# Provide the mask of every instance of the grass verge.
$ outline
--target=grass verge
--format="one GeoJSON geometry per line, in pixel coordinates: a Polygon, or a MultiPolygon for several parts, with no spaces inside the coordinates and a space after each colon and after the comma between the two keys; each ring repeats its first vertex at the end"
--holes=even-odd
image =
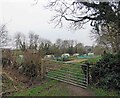
{"type": "Polygon", "coordinates": [[[95,96],[120,96],[120,93],[119,95],[117,91],[109,91],[101,88],[91,87],[91,89],[95,94],[95,96]]]}
{"type": "Polygon", "coordinates": [[[13,96],[69,96],[69,92],[68,91],[66,87],[65,89],[65,86],[61,84],[60,86],[60,84],[58,81],[54,80],[49,80],[49,81],[39,86],[32,88],[27,89],[20,92],[15,93],[13,96]],[[59,85],[57,84],[59,83],[59,85]]]}

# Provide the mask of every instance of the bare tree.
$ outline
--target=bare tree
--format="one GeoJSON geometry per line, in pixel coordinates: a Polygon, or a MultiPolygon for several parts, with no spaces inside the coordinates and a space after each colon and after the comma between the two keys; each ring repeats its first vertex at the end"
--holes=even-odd
{"type": "Polygon", "coordinates": [[[50,48],[52,45],[51,41],[50,41],[46,39],[40,38],[39,41],[39,51],[43,51],[43,55],[51,53],[50,52],[50,48]]]}
{"type": "Polygon", "coordinates": [[[58,48],[60,49],[62,45],[62,39],[57,39],[55,43],[58,48]]]}
{"type": "Polygon", "coordinates": [[[70,25],[70,28],[75,29],[79,29],[83,27],[85,23],[90,23],[90,24],[96,32],[93,32],[100,36],[98,38],[102,40],[100,41],[105,44],[107,48],[108,43],[112,45],[111,46],[114,48],[116,47],[115,51],[118,50],[120,50],[120,45],[118,40],[120,35],[120,1],[110,0],[107,1],[109,2],[105,2],[101,0],[53,0],[48,3],[47,8],[52,9],[56,13],[51,20],[51,21],[56,23],[56,26],[60,26],[61,27],[63,26],[63,22],[64,20],[69,21],[70,25]],[[104,34],[101,32],[100,31],[103,26],[107,26],[112,24],[111,23],[115,25],[111,27],[114,28],[113,33],[111,31],[107,32],[109,34],[104,34]],[[115,35],[113,39],[113,34],[116,34],[115,31],[116,33],[115,29],[118,32],[116,38],[115,35]],[[112,40],[108,40],[109,36],[110,37],[110,35],[112,40]],[[107,41],[106,42],[104,41],[102,41],[103,39],[107,41]],[[116,44],[112,44],[115,42],[116,44]],[[110,34],[111,32],[112,34],[110,34]],[[112,42],[113,40],[114,42],[112,42]]]}
{"type": "MultiPolygon", "coordinates": [[[[97,44],[93,49],[94,54],[96,55],[100,55],[104,53],[104,51],[108,51],[105,46],[101,45],[102,44],[97,44]]],[[[110,52],[110,51],[109,50],[109,52],[110,52]]]]}
{"type": "Polygon", "coordinates": [[[82,0],[84,1],[80,0],[53,0],[49,2],[47,6],[50,10],[51,9],[57,13],[55,14],[57,15],[53,16],[52,21],[56,22],[56,25],[59,25],[61,27],[63,25],[63,21],[65,20],[69,21],[71,26],[75,29],[78,29],[82,27],[85,23],[89,22],[92,24],[90,25],[95,27],[96,25],[105,24],[112,22],[113,22],[119,26],[120,26],[120,1],[118,2],[116,2],[113,0],[114,1],[108,0],[108,2],[104,2],[100,0],[95,0],[91,2],[91,0],[90,1],[82,0]]]}
{"type": "Polygon", "coordinates": [[[94,40],[95,38],[97,43],[105,46],[108,51],[109,47],[111,47],[113,52],[116,52],[120,50],[120,39],[119,41],[120,37],[120,33],[117,28],[119,28],[117,26],[111,23],[111,24],[106,25],[102,25],[101,28],[102,29],[98,32],[97,30],[93,30],[92,33],[93,38],[94,36],[94,40]]]}
{"type": "Polygon", "coordinates": [[[7,45],[9,40],[10,40],[8,37],[8,32],[6,28],[6,25],[4,24],[0,26],[0,47],[3,47],[7,45]]]}
{"type": "Polygon", "coordinates": [[[14,38],[15,38],[16,48],[19,49],[23,50],[23,52],[26,48],[25,35],[20,32],[17,32],[14,38]]]}
{"type": "Polygon", "coordinates": [[[29,48],[32,49],[37,49],[39,40],[39,35],[35,34],[32,32],[30,32],[29,35],[29,45],[30,43],[29,48]]]}
{"type": "Polygon", "coordinates": [[[86,52],[85,49],[84,45],[81,43],[79,43],[75,45],[75,52],[80,54],[80,55],[85,53],[86,52]]]}

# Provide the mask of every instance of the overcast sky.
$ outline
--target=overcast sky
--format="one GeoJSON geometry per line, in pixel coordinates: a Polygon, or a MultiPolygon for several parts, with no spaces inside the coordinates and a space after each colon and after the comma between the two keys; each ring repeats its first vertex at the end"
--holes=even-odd
{"type": "Polygon", "coordinates": [[[55,24],[49,24],[51,18],[54,14],[53,12],[48,10],[49,9],[45,9],[44,5],[48,4],[46,0],[39,0],[38,4],[34,6],[33,7],[34,1],[35,0],[0,0],[0,11],[3,13],[0,13],[0,24],[5,23],[7,23],[7,27],[9,31],[9,34],[12,38],[14,34],[19,31],[25,34],[26,36],[29,32],[30,31],[34,31],[35,33],[40,35],[40,37],[45,38],[53,42],[55,42],[55,40],[59,38],[64,39],[79,40],[77,41],[81,42],[86,45],[93,45],[93,39],[92,41],[90,37],[90,33],[91,27],[87,23],[84,28],[85,29],[81,29],[76,31],[68,30],[69,29],[65,27],[61,28],[54,28],[55,24]]]}

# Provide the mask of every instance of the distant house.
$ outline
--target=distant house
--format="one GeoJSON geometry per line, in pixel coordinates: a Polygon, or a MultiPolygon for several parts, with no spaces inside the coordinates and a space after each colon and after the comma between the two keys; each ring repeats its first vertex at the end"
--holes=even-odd
{"type": "Polygon", "coordinates": [[[65,53],[61,55],[62,58],[66,57],[64,58],[69,57],[70,57],[70,54],[69,53],[65,53]]]}
{"type": "Polygon", "coordinates": [[[72,55],[74,56],[79,56],[79,53],[75,53],[75,54],[72,55]]]}
{"type": "Polygon", "coordinates": [[[87,56],[87,54],[83,54],[83,56],[87,56]]]}
{"type": "Polygon", "coordinates": [[[44,59],[54,59],[56,57],[53,55],[46,55],[45,54],[44,59]]]}
{"type": "Polygon", "coordinates": [[[88,53],[88,56],[94,56],[94,53],[88,53]]]}

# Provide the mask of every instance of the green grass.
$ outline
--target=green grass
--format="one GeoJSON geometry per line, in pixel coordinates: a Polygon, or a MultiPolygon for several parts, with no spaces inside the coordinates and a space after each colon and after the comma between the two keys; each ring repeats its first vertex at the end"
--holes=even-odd
{"type": "Polygon", "coordinates": [[[90,63],[94,64],[101,59],[101,56],[97,56],[94,58],[88,58],[87,62],[90,63]]]}
{"type": "MultiPolygon", "coordinates": [[[[70,96],[70,94],[69,90],[64,86],[65,85],[55,80],[51,80],[51,79],[49,80],[43,84],[39,86],[32,88],[26,89],[20,92],[15,93],[14,96],[70,96]]],[[[79,79],[80,76],[81,78],[81,73],[83,73],[83,72],[80,66],[81,63],[75,63],[73,64],[69,64],[69,66],[68,67],[64,67],[60,68],[60,69],[65,71],[61,73],[64,75],[68,74],[67,73],[67,71],[69,71],[73,72],[73,74],[72,74],[70,75],[77,76],[76,79],[80,80],[79,79]],[[77,73],[76,72],[80,74],[75,75],[77,74],[74,74],[75,73],[77,73]],[[77,69],[72,69],[72,68],[76,68],[77,69]],[[70,67],[71,69],[68,68],[70,67]]],[[[95,96],[117,96],[118,94],[116,92],[112,91],[111,92],[104,90],[100,88],[98,88],[92,87],[94,88],[90,88],[95,94],[95,96]]],[[[99,56],[95,58],[89,58],[88,61],[94,63],[98,61],[101,57],[99,56]]],[[[48,73],[49,75],[54,76],[58,76],[54,74],[59,74],[59,72],[57,69],[56,71],[52,71],[48,73]]],[[[57,62],[57,63],[61,63],[62,64],[61,62],[57,62]]],[[[80,81],[76,81],[78,82],[80,81]]]]}
{"type": "Polygon", "coordinates": [[[59,82],[54,80],[50,80],[45,83],[41,85],[34,88],[30,88],[22,91],[20,92],[15,93],[14,96],[69,96],[70,94],[67,88],[66,89],[64,85],[58,85],[59,82]]]}
{"type": "Polygon", "coordinates": [[[48,74],[48,77],[57,78],[58,79],[62,79],[66,81],[68,80],[78,83],[76,84],[80,84],[83,83],[83,85],[87,85],[85,83],[86,83],[84,77],[85,77],[83,71],[81,67],[81,63],[79,62],[80,63],[76,62],[78,63],[70,63],[68,66],[62,67],[61,68],[54,71],[50,71],[48,74]]]}
{"type": "Polygon", "coordinates": [[[41,92],[45,90],[46,88],[54,85],[58,82],[54,80],[50,80],[52,81],[49,81],[45,83],[40,86],[38,86],[34,88],[30,88],[22,91],[14,94],[14,96],[32,96],[35,95],[33,96],[38,95],[41,94],[38,92],[41,92]]]}
{"type": "MultiPolygon", "coordinates": [[[[32,88],[25,89],[22,91],[15,93],[14,96],[70,96],[70,92],[69,91],[64,85],[64,84],[59,83],[58,81],[52,80],[48,80],[47,82],[39,86],[32,88]],[[59,84],[61,85],[58,85],[59,84]]],[[[80,66],[80,64],[74,64],[73,66],[71,63],[69,67],[72,68],[78,68],[76,69],[69,69],[69,71],[76,72],[77,72],[81,73],[80,66]]],[[[50,71],[52,72],[47,73],[51,75],[60,72],[58,71],[59,72],[55,71],[50,71]]],[[[60,69],[64,70],[66,71],[62,73],[65,74],[66,74],[67,69],[68,70],[67,66],[66,68],[64,67],[60,69]]],[[[79,77],[79,75],[74,75],[77,76],[79,77]]]]}
{"type": "Polygon", "coordinates": [[[95,96],[120,96],[120,93],[119,95],[117,91],[108,91],[104,89],[100,88],[97,88],[93,87],[92,90],[95,94],[95,96]]]}

